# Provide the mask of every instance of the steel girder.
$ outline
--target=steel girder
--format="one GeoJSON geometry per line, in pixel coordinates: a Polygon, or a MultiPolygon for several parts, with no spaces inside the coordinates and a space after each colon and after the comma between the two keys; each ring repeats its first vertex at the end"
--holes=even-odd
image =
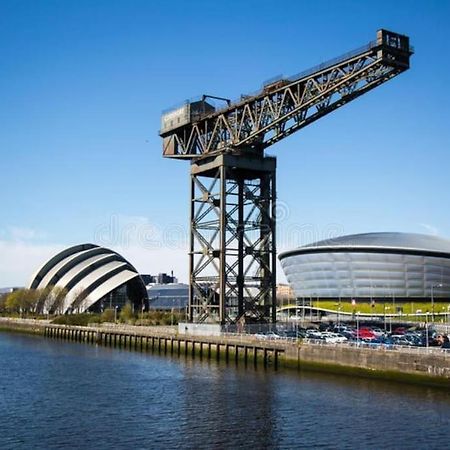
{"type": "Polygon", "coordinates": [[[192,164],[191,173],[191,224],[190,247],[190,289],[189,310],[190,322],[217,322],[221,323],[234,322],[244,317],[253,320],[275,320],[275,297],[276,263],[274,202],[275,198],[275,159],[267,157],[237,157],[229,155],[220,155],[210,160],[203,159],[192,164]]]}
{"type": "Polygon", "coordinates": [[[241,101],[230,105],[223,109],[207,115],[203,118],[189,123],[162,135],[164,156],[175,158],[192,158],[224,152],[237,152],[254,148],[264,149],[390,79],[409,68],[409,58],[412,53],[408,37],[380,29],[375,40],[364,47],[304,73],[287,79],[280,79],[267,85],[256,95],[242,97],[241,101]]]}

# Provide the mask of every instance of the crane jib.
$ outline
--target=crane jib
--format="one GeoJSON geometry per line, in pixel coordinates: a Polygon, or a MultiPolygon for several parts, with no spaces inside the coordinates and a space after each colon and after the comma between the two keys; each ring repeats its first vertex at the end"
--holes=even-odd
{"type": "Polygon", "coordinates": [[[410,56],[413,52],[408,37],[385,30],[378,30],[376,39],[365,46],[289,78],[278,77],[265,83],[262,89],[255,94],[242,96],[234,102],[218,97],[211,97],[227,102],[221,108],[217,108],[207,96],[195,101],[187,102],[175,109],[168,111],[162,115],[160,135],[163,139],[163,156],[172,158],[191,159],[221,152],[237,152],[246,147],[250,149],[263,149],[291,134],[408,69],[410,56]]]}

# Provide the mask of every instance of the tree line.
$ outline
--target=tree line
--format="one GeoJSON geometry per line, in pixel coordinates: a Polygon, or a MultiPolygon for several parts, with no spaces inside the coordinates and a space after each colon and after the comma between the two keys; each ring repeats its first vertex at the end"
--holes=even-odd
{"type": "MultiPolygon", "coordinates": [[[[40,289],[30,289],[24,288],[15,290],[9,293],[0,296],[0,313],[4,313],[24,315],[33,314],[63,314],[66,309],[66,298],[68,293],[67,289],[57,286],[50,286],[40,289]]],[[[87,297],[87,293],[84,289],[80,289],[73,294],[71,301],[71,311],[76,312],[80,311],[84,301],[87,297]]]]}

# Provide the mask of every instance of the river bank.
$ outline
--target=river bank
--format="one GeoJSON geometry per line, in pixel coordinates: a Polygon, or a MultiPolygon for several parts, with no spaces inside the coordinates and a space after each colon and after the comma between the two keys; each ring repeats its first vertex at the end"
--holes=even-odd
{"type": "Polygon", "coordinates": [[[127,448],[230,449],[360,448],[369,449],[391,448],[394,443],[401,443],[402,450],[447,448],[449,439],[450,391],[411,384],[384,382],[367,378],[326,374],[305,371],[264,369],[237,363],[172,355],[115,349],[103,345],[77,344],[71,341],[22,333],[1,332],[0,337],[0,384],[3,388],[1,402],[4,419],[0,424],[0,449],[25,449],[102,448],[122,450],[127,448]]]}
{"type": "Polygon", "coordinates": [[[141,327],[137,326],[108,324],[87,327],[60,325],[55,325],[46,320],[0,318],[0,330],[12,331],[40,335],[50,338],[89,343],[140,351],[155,351],[159,353],[231,361],[246,364],[262,365],[268,367],[336,373],[354,376],[374,378],[439,387],[450,389],[450,353],[440,349],[408,348],[389,348],[385,347],[369,348],[338,344],[321,344],[282,340],[262,340],[250,335],[195,336],[178,334],[176,327],[166,326],[141,327]]]}

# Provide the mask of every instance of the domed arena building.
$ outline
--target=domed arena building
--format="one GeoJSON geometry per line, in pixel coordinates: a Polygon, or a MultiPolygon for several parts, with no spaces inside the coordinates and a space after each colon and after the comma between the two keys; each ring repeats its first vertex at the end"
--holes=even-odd
{"type": "Polygon", "coordinates": [[[399,300],[424,299],[450,300],[450,241],[434,236],[406,233],[382,232],[350,235],[317,242],[280,254],[279,257],[284,273],[298,298],[367,299],[379,299],[394,298],[399,300]]]}
{"type": "Polygon", "coordinates": [[[90,311],[97,312],[107,308],[115,308],[119,309],[128,301],[138,308],[148,305],[148,298],[146,288],[138,272],[127,260],[117,253],[109,249],[96,245],[87,243],[74,246],[66,249],[49,259],[36,273],[33,277],[29,287],[33,289],[48,289],[55,296],[50,294],[44,304],[40,305],[40,313],[53,313],[57,311],[62,314],[74,312],[80,313],[90,311]],[[57,297],[56,292],[63,292],[63,298],[56,307],[57,297]]]}

